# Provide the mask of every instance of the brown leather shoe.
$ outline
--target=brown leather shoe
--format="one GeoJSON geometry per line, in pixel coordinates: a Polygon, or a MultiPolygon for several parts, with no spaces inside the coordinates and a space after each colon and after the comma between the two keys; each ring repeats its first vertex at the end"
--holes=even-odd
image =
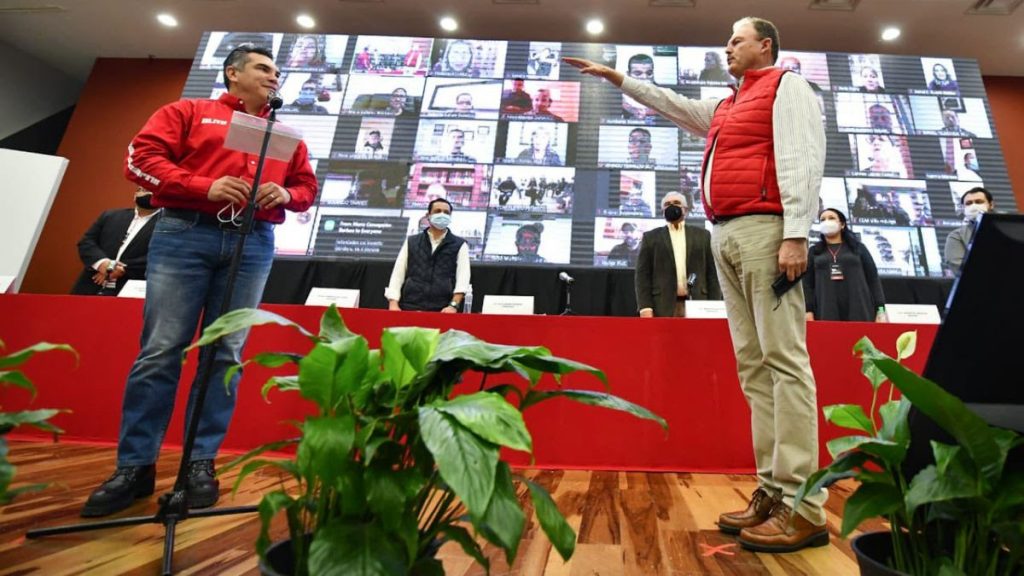
{"type": "Polygon", "coordinates": [[[768,520],[757,526],[742,529],[739,536],[739,542],[744,549],[761,552],[776,553],[794,552],[807,547],[827,546],[830,542],[826,525],[816,526],[799,514],[793,514],[790,508],[779,501],[774,507],[768,520]]]}
{"type": "Polygon", "coordinates": [[[747,508],[743,510],[721,514],[718,521],[718,525],[721,532],[728,534],[736,535],[740,533],[742,529],[759,525],[768,519],[771,511],[778,498],[771,495],[763,488],[759,488],[753,493],[747,508]]]}

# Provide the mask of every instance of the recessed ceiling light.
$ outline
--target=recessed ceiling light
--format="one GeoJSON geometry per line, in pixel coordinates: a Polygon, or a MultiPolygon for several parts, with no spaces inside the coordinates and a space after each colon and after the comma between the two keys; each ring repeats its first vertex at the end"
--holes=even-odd
{"type": "Polygon", "coordinates": [[[458,22],[454,18],[449,16],[444,16],[439,22],[440,27],[445,31],[452,32],[458,29],[458,22]]]}
{"type": "Polygon", "coordinates": [[[887,41],[892,41],[900,37],[901,33],[900,29],[896,27],[888,27],[883,30],[881,36],[882,40],[887,41]]]}
{"type": "Polygon", "coordinates": [[[176,18],[170,14],[166,13],[159,13],[157,17],[158,22],[167,27],[174,27],[178,26],[178,22],[176,18]]]}
{"type": "Polygon", "coordinates": [[[602,21],[596,18],[589,20],[586,24],[586,31],[592,35],[596,35],[601,34],[604,30],[604,25],[602,21]]]}
{"type": "Polygon", "coordinates": [[[300,26],[304,28],[309,29],[314,28],[316,24],[314,19],[310,16],[306,14],[301,14],[296,17],[296,23],[300,26]]]}

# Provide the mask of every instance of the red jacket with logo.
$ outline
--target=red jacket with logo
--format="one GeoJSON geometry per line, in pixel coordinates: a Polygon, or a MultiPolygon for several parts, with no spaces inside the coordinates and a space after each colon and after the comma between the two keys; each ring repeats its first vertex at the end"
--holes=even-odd
{"type": "MultiPolygon", "coordinates": [[[[233,112],[237,110],[245,112],[244,102],[226,92],[218,100],[198,99],[181,100],[164,106],[154,113],[129,145],[125,165],[125,177],[153,193],[154,206],[200,211],[215,214],[228,203],[210,201],[206,195],[212,183],[222,176],[236,176],[252,184],[258,156],[224,148],[224,143],[233,112]]],[[[288,162],[267,158],[261,177],[261,183],[273,182],[285,188],[292,197],[286,208],[299,212],[307,210],[316,198],[317,182],[308,159],[308,149],[301,141],[288,162]]],[[[255,214],[256,219],[277,223],[285,221],[284,206],[268,210],[258,209],[255,214]]],[[[269,116],[269,108],[264,108],[261,117],[269,116]]]]}
{"type": "Polygon", "coordinates": [[[710,183],[711,207],[705,202],[705,212],[714,221],[718,218],[754,214],[782,214],[783,210],[777,178],[774,153],[773,110],[777,89],[785,70],[773,67],[745,72],[741,88],[722,101],[715,112],[706,141],[704,156],[704,171],[710,154],[714,149],[714,163],[710,183]]]}

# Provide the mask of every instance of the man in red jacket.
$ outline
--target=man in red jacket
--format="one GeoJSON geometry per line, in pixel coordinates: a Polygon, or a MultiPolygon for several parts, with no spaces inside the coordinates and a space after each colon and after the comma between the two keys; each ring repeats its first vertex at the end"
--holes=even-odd
{"type": "MultiPolygon", "coordinates": [[[[80,514],[87,517],[107,515],[128,507],[137,498],[153,494],[155,478],[155,464],[174,403],[180,375],[182,353],[194,335],[201,318],[203,329],[217,319],[225,292],[230,261],[240,239],[239,226],[257,164],[257,157],[223,147],[233,112],[238,111],[259,116],[269,115],[268,98],[278,87],[279,72],[268,49],[242,44],[226,57],[223,68],[227,92],[215,100],[182,100],[159,108],[128,146],[125,170],[128,179],[153,192],[152,204],[164,210],[150,244],[141,350],[128,376],[123,403],[116,472],[92,493],[80,514]]],[[[289,161],[267,160],[255,198],[256,210],[253,229],[246,239],[230,309],[258,306],[274,255],[274,224],[284,222],[284,210],[305,211],[316,198],[316,180],[309,163],[306,145],[300,142],[289,161]]],[[[216,348],[213,371],[203,407],[188,476],[187,497],[190,509],[213,506],[220,494],[213,463],[234,411],[238,373],[233,376],[228,387],[223,384],[226,368],[239,362],[247,333],[235,333],[221,340],[216,348]]],[[[193,385],[186,418],[191,414],[196,389],[193,385]]],[[[202,354],[214,353],[213,349],[203,348],[202,354]]]]}
{"type": "Polygon", "coordinates": [[[801,284],[776,297],[771,286],[780,275],[793,283],[807,268],[807,237],[815,211],[824,167],[825,143],[817,98],[804,78],[773,66],[780,48],[777,28],[760,18],[745,18],[736,22],[725,50],[730,74],[741,81],[732,94],[721,100],[689,100],[672,90],[636,81],[608,67],[572,57],[564,60],[586,73],[607,79],[639,102],[655,110],[684,129],[706,138],[702,194],[706,214],[713,221],[712,249],[726,306],[741,386],[751,409],[751,426],[759,487],[745,510],[722,514],[718,523],[723,533],[738,534],[741,545],[761,552],[790,552],[809,546],[826,546],[829,540],[822,506],[828,494],[824,490],[808,496],[794,513],[792,500],[798,487],[818,466],[817,406],[815,385],[806,348],[804,302],[801,284]]]}

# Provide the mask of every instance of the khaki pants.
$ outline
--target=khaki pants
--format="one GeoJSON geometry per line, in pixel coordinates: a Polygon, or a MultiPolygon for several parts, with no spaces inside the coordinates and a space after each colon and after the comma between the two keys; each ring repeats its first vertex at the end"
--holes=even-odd
{"type": "MultiPolygon", "coordinates": [[[[770,492],[783,495],[784,502],[791,507],[797,487],[818,467],[818,446],[816,390],[806,345],[805,306],[802,285],[798,284],[784,295],[779,303],[770,286],[778,276],[778,252],[782,239],[783,217],[768,215],[750,215],[715,224],[712,236],[712,249],[725,302],[741,387],[751,409],[751,429],[759,484],[770,492]]],[[[824,504],[828,493],[824,490],[808,495],[797,512],[817,526],[825,523],[824,504]]]]}

